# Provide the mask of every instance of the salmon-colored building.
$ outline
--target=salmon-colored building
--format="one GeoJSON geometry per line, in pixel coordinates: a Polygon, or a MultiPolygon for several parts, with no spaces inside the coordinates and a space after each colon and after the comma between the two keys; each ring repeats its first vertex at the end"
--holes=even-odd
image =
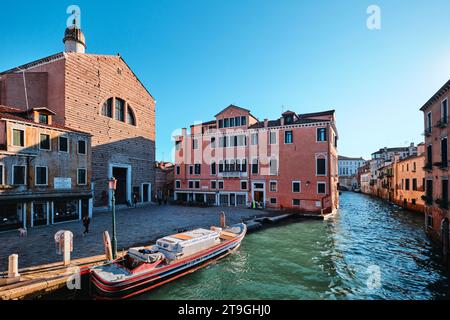
{"type": "Polygon", "coordinates": [[[425,144],[426,151],[425,154],[425,199],[426,227],[430,235],[435,239],[442,243],[445,255],[448,255],[448,250],[450,238],[449,231],[449,221],[450,217],[449,206],[449,169],[448,138],[450,130],[448,112],[448,108],[450,93],[450,80],[441,88],[424,104],[420,110],[424,112],[425,144]]]}
{"type": "Polygon", "coordinates": [[[83,32],[74,25],[66,29],[64,37],[65,51],[4,71],[0,73],[0,104],[27,111],[35,108],[46,107],[54,112],[53,123],[88,133],[92,136],[92,173],[93,205],[97,207],[105,207],[111,205],[112,193],[108,188],[108,180],[113,177],[117,178],[116,204],[125,205],[132,202],[136,193],[140,202],[149,202],[153,198],[155,179],[155,100],[123,58],[119,55],[106,55],[85,53],[86,43],[83,32]]]}
{"type": "Polygon", "coordinates": [[[190,132],[183,128],[181,135],[175,137],[175,200],[229,206],[256,206],[280,209],[291,209],[310,212],[332,212],[339,206],[337,149],[338,135],[334,111],[330,111],[307,114],[300,114],[290,111],[284,112],[279,119],[259,121],[249,110],[231,105],[216,115],[215,120],[191,126],[190,132]]]}
{"type": "Polygon", "coordinates": [[[418,154],[395,162],[395,173],[394,180],[395,189],[394,202],[398,205],[410,210],[420,212],[424,212],[424,197],[425,172],[423,168],[425,163],[424,148],[424,143],[418,145],[418,154]]]}

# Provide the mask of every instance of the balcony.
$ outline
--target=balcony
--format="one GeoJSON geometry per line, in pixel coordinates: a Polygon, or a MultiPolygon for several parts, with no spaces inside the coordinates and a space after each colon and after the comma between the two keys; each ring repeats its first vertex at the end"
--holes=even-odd
{"type": "Polygon", "coordinates": [[[423,195],[421,198],[426,204],[431,205],[433,204],[433,200],[431,196],[423,195]]]}
{"type": "Polygon", "coordinates": [[[425,171],[428,172],[432,172],[432,164],[428,163],[423,167],[424,172],[425,171]]]}
{"type": "Polygon", "coordinates": [[[437,162],[432,165],[436,167],[437,167],[443,170],[447,170],[448,168],[448,161],[444,161],[442,162],[437,162]]]}
{"type": "Polygon", "coordinates": [[[441,209],[448,210],[449,204],[449,203],[448,199],[438,199],[434,202],[437,204],[438,204],[441,209]]]}
{"type": "Polygon", "coordinates": [[[248,173],[247,172],[243,172],[236,171],[232,172],[222,172],[218,174],[219,177],[226,178],[244,178],[248,177],[248,173]]]}
{"type": "Polygon", "coordinates": [[[447,127],[448,123],[448,121],[447,117],[444,117],[442,118],[437,122],[436,127],[440,128],[444,128],[447,127]]]}
{"type": "Polygon", "coordinates": [[[432,128],[430,127],[428,128],[426,128],[424,134],[427,138],[428,137],[431,136],[432,132],[432,128]]]}

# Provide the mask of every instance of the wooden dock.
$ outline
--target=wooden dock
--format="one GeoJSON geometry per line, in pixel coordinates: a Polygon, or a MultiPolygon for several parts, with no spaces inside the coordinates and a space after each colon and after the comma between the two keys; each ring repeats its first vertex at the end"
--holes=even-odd
{"type": "MultiPolygon", "coordinates": [[[[20,276],[20,282],[4,286],[0,286],[0,300],[17,300],[36,299],[66,287],[68,282],[72,280],[75,272],[81,276],[88,274],[89,268],[104,264],[106,262],[106,254],[97,256],[79,259],[71,261],[70,265],[64,266],[62,262],[27,268],[19,270],[20,276]]],[[[0,277],[6,277],[8,273],[0,273],[0,277]]]]}

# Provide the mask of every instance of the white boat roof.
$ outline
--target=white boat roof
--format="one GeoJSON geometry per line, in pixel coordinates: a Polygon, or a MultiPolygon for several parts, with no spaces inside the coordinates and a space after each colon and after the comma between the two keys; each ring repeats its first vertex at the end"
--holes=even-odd
{"type": "Polygon", "coordinates": [[[195,242],[201,239],[207,239],[219,236],[219,233],[215,231],[200,228],[195,230],[185,232],[169,236],[163,238],[158,240],[159,241],[167,242],[172,243],[186,243],[195,242]]]}

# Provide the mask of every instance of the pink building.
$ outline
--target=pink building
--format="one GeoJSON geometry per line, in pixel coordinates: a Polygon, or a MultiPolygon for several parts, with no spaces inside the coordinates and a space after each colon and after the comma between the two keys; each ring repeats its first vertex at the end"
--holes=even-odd
{"type": "Polygon", "coordinates": [[[337,146],[338,136],[335,120],[335,111],[330,111],[308,114],[299,114],[289,111],[285,112],[279,119],[259,121],[249,110],[231,105],[215,116],[215,120],[191,126],[190,132],[183,128],[181,136],[175,136],[175,199],[179,201],[206,203],[212,205],[237,206],[250,206],[254,204],[264,207],[280,209],[291,209],[309,212],[328,213],[334,211],[339,205],[337,162],[337,146]]]}

